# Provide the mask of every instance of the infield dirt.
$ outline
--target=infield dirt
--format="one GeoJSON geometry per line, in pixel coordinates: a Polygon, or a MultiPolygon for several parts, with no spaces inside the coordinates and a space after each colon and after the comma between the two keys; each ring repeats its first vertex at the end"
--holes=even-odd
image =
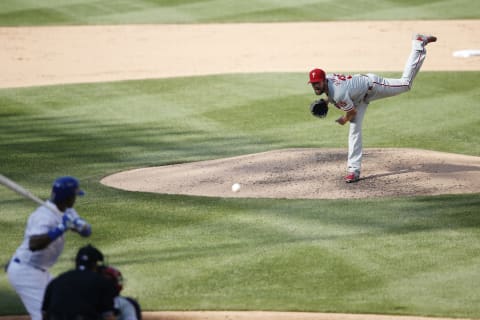
{"type": "Polygon", "coordinates": [[[16,28],[6,27],[0,28],[0,56],[2,75],[0,79],[0,87],[18,87],[55,84],[108,81],[231,73],[270,72],[307,72],[313,67],[321,67],[329,72],[342,72],[357,71],[372,72],[402,70],[410,48],[409,40],[415,32],[435,33],[439,41],[433,45],[421,70],[427,71],[438,70],[450,71],[480,70],[480,56],[466,59],[453,57],[452,52],[459,50],[480,48],[480,20],[449,20],[445,21],[410,21],[267,23],[187,25],[146,25],[23,27],[16,28]]]}

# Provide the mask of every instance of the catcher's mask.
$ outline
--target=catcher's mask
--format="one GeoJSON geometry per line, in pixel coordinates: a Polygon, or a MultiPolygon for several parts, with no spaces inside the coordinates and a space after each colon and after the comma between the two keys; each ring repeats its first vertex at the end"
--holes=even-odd
{"type": "Polygon", "coordinates": [[[107,278],[113,281],[114,286],[118,296],[123,288],[123,278],[121,272],[117,269],[111,266],[106,266],[101,269],[101,274],[107,278]]]}

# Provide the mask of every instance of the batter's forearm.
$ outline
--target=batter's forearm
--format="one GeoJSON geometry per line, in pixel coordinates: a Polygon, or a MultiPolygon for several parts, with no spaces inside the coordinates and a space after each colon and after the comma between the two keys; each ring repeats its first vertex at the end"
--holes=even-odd
{"type": "Polygon", "coordinates": [[[41,250],[47,247],[52,241],[52,239],[47,235],[49,234],[45,234],[43,235],[35,235],[30,237],[29,242],[29,249],[32,251],[36,251],[41,250]]]}

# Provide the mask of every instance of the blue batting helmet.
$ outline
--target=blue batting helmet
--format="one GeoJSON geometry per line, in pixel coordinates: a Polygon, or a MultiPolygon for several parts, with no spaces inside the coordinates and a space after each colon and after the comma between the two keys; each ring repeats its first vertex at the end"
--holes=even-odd
{"type": "Polygon", "coordinates": [[[65,176],[59,178],[55,180],[53,184],[51,196],[51,200],[55,203],[63,202],[63,201],[76,195],[80,196],[84,195],[84,191],[80,189],[79,185],[79,181],[75,178],[70,176],[65,176]]]}

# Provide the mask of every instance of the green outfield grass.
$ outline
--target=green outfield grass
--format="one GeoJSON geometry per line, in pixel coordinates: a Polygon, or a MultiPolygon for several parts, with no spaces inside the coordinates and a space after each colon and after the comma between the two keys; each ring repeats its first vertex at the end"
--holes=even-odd
{"type": "MultiPolygon", "coordinates": [[[[78,201],[77,209],[93,226],[93,237],[88,241],[69,233],[65,253],[53,270],[54,275],[70,268],[77,248],[90,241],[104,251],[110,263],[119,267],[127,279],[125,294],[138,297],[145,310],[281,310],[407,314],[480,318],[480,279],[478,275],[480,240],[479,194],[366,200],[313,200],[231,199],[160,195],[120,191],[100,185],[99,180],[104,176],[124,169],[217,158],[291,147],[347,147],[347,128],[333,123],[340,113],[332,108],[327,119],[319,120],[309,114],[308,105],[315,97],[306,82],[306,75],[295,73],[232,75],[0,90],[0,172],[17,181],[43,198],[47,198],[52,180],[59,175],[70,174],[80,178],[87,195],[78,201]]],[[[410,147],[480,156],[479,72],[423,72],[418,75],[412,92],[372,103],[365,118],[364,139],[365,147],[410,147]]],[[[0,188],[0,261],[6,261],[21,241],[26,219],[35,206],[5,188],[0,188]]],[[[0,276],[0,314],[24,313],[23,307],[4,276],[0,276]]]]}
{"type": "Polygon", "coordinates": [[[303,21],[372,20],[473,19],[480,18],[480,2],[472,0],[361,0],[349,1],[327,0],[322,1],[312,0],[250,0],[246,1],[228,0],[131,0],[102,1],[96,0],[5,0],[0,2],[0,25],[47,25],[110,24],[179,23],[253,22],[303,21]]]}

